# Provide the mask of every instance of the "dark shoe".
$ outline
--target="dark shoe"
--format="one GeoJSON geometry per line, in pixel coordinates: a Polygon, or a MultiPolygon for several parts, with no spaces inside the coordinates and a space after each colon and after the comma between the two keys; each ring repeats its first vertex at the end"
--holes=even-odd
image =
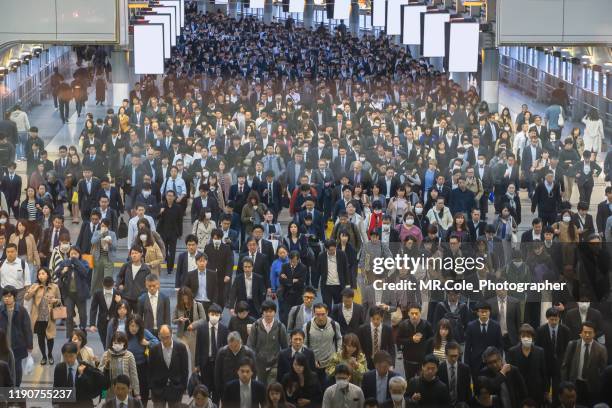
{"type": "Polygon", "coordinates": [[[54,365],[54,359],[51,357],[49,357],[48,360],[48,364],[50,365],[54,365]]]}
{"type": "Polygon", "coordinates": [[[42,358],[40,362],[40,365],[43,366],[47,364],[47,358],[42,358]]]}

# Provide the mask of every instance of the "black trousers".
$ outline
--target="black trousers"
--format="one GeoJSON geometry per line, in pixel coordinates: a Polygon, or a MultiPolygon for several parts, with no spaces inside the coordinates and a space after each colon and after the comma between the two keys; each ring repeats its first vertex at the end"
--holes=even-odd
{"type": "Polygon", "coordinates": [[[69,115],[69,106],[70,102],[68,101],[64,101],[60,100],[59,103],[59,108],[60,116],[62,120],[64,123],[68,121],[69,115]]]}
{"type": "Polygon", "coordinates": [[[176,253],[177,237],[162,236],[166,246],[166,256],[167,270],[169,274],[173,271],[176,253]]]}
{"type": "Polygon", "coordinates": [[[584,202],[588,205],[590,204],[592,192],[593,190],[593,182],[589,182],[578,186],[579,194],[579,201],[584,202]]]}
{"type": "Polygon", "coordinates": [[[543,213],[539,212],[538,214],[539,218],[543,221],[544,226],[549,226],[553,224],[557,221],[557,214],[555,213],[543,213]]]}
{"type": "Polygon", "coordinates": [[[343,287],[340,285],[322,285],[322,295],[323,301],[328,307],[331,311],[334,303],[337,304],[341,302],[342,298],[341,294],[343,287]]]}

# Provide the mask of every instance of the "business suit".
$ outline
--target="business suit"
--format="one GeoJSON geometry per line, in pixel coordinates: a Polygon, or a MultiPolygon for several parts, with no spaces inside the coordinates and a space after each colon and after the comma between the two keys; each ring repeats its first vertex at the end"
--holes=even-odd
{"type": "MultiPolygon", "coordinates": [[[[372,398],[376,399],[377,395],[377,370],[371,369],[364,374],[362,379],[361,388],[363,392],[364,399],[372,398]]],[[[390,398],[389,385],[389,379],[399,375],[399,374],[395,372],[390,370],[387,375],[387,383],[386,398],[389,399],[390,398]]]]}
{"type": "MultiPolygon", "coordinates": [[[[77,370],[72,387],[68,379],[68,368],[65,362],[60,362],[55,366],[53,380],[53,388],[75,388],[75,400],[79,407],[94,407],[92,399],[97,397],[103,389],[107,387],[107,382],[103,374],[97,369],[92,366],[85,363],[79,363],[85,365],[85,369],[81,375],[77,370]]],[[[75,402],[63,403],[59,401],[53,401],[57,403],[59,408],[67,408],[75,406],[75,402]]]]}
{"type": "Polygon", "coordinates": [[[600,392],[601,376],[607,364],[607,351],[605,347],[593,340],[590,344],[589,349],[589,359],[583,363],[583,369],[582,374],[578,372],[580,364],[581,350],[583,343],[582,339],[572,340],[568,345],[561,368],[561,376],[562,380],[572,381],[577,384],[578,395],[578,401],[583,402],[589,405],[594,401],[600,392]]]}
{"type": "MultiPolygon", "coordinates": [[[[598,204],[596,216],[597,231],[601,233],[605,231],[605,228],[607,220],[612,214],[612,208],[609,204],[607,199],[598,204]]],[[[608,153],[608,157],[612,157],[612,155],[608,153]]],[[[7,199],[8,202],[8,196],[7,199]]]]}
{"type": "Polygon", "coordinates": [[[282,194],[283,190],[281,185],[279,181],[272,181],[272,183],[268,183],[267,179],[259,182],[258,186],[259,194],[261,198],[261,202],[266,204],[267,208],[272,211],[276,221],[276,218],[282,209],[282,194]],[[272,184],[272,191],[270,192],[269,188],[269,184],[272,184]]]}
{"type": "Polygon", "coordinates": [[[199,196],[193,199],[191,205],[191,220],[192,224],[199,219],[204,209],[207,208],[211,213],[211,219],[217,223],[221,213],[221,209],[217,200],[214,195],[208,194],[205,202],[202,196],[199,196]]]}
{"type": "Polygon", "coordinates": [[[555,332],[556,340],[553,345],[550,329],[548,323],[537,328],[535,342],[536,345],[543,348],[545,353],[545,361],[547,370],[546,377],[547,381],[552,385],[553,396],[553,400],[556,400],[557,392],[561,377],[561,366],[570,338],[570,330],[565,325],[560,324],[556,327],[555,332]]]}
{"type": "Polygon", "coordinates": [[[483,365],[482,359],[482,355],[486,348],[490,346],[494,346],[499,350],[503,350],[502,336],[500,327],[498,323],[491,319],[488,320],[486,333],[482,333],[480,319],[469,322],[465,332],[466,338],[464,360],[470,367],[473,378],[477,378],[483,365]]]}
{"type": "Polygon", "coordinates": [[[519,186],[519,169],[516,164],[507,172],[508,168],[507,164],[499,163],[493,170],[494,189],[495,199],[495,206],[496,212],[501,212],[501,201],[507,190],[508,185],[512,183],[516,186],[519,186]]]}
{"type": "MultiPolygon", "coordinates": [[[[281,350],[278,356],[277,373],[277,381],[281,382],[284,376],[288,373],[292,371],[292,366],[294,358],[294,350],[290,345],[289,347],[281,350]]],[[[303,354],[306,358],[309,367],[311,372],[315,372],[316,368],[316,363],[314,354],[312,350],[304,346],[303,346],[299,352],[303,354]]]]}
{"type": "Polygon", "coordinates": [[[217,249],[214,243],[210,242],[205,246],[204,251],[208,258],[207,268],[216,271],[217,275],[217,292],[218,290],[217,300],[220,306],[224,306],[228,290],[230,286],[229,282],[225,284],[224,279],[227,277],[231,278],[233,273],[234,263],[234,255],[230,244],[221,243],[217,249]]]}
{"type": "Polygon", "coordinates": [[[253,273],[251,277],[252,281],[251,294],[251,299],[247,299],[246,284],[246,278],[244,273],[243,273],[236,276],[234,280],[230,291],[228,308],[235,309],[237,302],[244,301],[249,304],[249,314],[258,319],[261,308],[261,304],[266,300],[266,290],[262,276],[253,273]]]}
{"type": "MultiPolygon", "coordinates": [[[[188,250],[180,254],[178,258],[176,270],[175,281],[175,288],[180,289],[184,284],[187,275],[189,271],[189,255],[188,250]]],[[[196,250],[195,255],[194,253],[194,258],[200,253],[196,250]]]]}
{"type": "MultiPolygon", "coordinates": [[[[471,375],[469,366],[460,362],[456,362],[456,397],[455,404],[463,402],[467,404],[471,404],[473,396],[471,385],[471,375]]],[[[438,368],[438,378],[449,387],[449,393],[451,392],[450,388],[448,361],[443,361],[438,368]]]]}
{"type": "Polygon", "coordinates": [[[144,324],[144,328],[148,330],[155,335],[157,335],[159,327],[163,325],[171,325],[170,314],[170,299],[160,291],[158,291],[157,308],[156,314],[157,320],[156,324],[155,324],[152,306],[150,300],[149,293],[147,292],[141,295],[138,300],[138,305],[137,314],[142,317],[144,324]]]}
{"type": "MultiPolygon", "coordinates": [[[[195,365],[199,370],[200,376],[202,381],[209,389],[213,391],[215,401],[219,400],[220,395],[218,395],[219,390],[215,390],[214,377],[215,369],[215,365],[217,354],[211,354],[211,324],[207,322],[198,326],[196,333],[195,358],[195,365]]],[[[229,332],[228,328],[219,322],[216,327],[215,335],[216,339],[216,350],[218,351],[223,347],[227,345],[227,339],[229,332]]]]}
{"type": "Polygon", "coordinates": [[[92,226],[90,222],[86,221],[82,223],[78,237],[75,245],[80,249],[83,254],[91,254],[92,244],[92,238],[95,231],[99,230],[100,226],[99,223],[93,227],[93,232],[92,230],[92,226]]]}
{"type": "Polygon", "coordinates": [[[595,162],[591,161],[589,165],[590,169],[587,175],[586,166],[584,161],[582,161],[573,166],[576,170],[575,182],[578,187],[579,193],[579,197],[580,201],[585,203],[590,204],[591,196],[593,190],[594,184],[594,179],[597,178],[602,171],[601,167],[595,162]]]}
{"type": "MultiPolygon", "coordinates": [[[[360,341],[361,346],[366,358],[368,369],[374,369],[373,356],[373,344],[371,322],[366,322],[360,326],[356,333],[360,341]]],[[[393,363],[395,361],[396,354],[395,350],[395,346],[391,327],[388,325],[383,323],[379,329],[380,336],[379,343],[379,349],[386,351],[391,355],[393,363]]]]}
{"type": "Polygon", "coordinates": [[[189,364],[187,348],[182,342],[172,340],[172,351],[170,365],[166,365],[162,349],[163,345],[159,343],[151,347],[149,357],[150,381],[152,398],[155,407],[159,403],[168,402],[169,407],[178,407],[187,387],[189,371],[189,364]]]}
{"type": "Polygon", "coordinates": [[[509,349],[506,355],[506,360],[508,364],[518,367],[524,379],[529,379],[526,381],[527,395],[539,404],[543,404],[545,400],[545,395],[547,394],[550,387],[547,376],[546,360],[544,348],[536,346],[532,346],[528,357],[524,356],[521,344],[517,344],[509,349]]]}
{"type": "MultiPolygon", "coordinates": [[[[337,285],[328,285],[328,251],[323,251],[317,259],[316,270],[320,273],[321,285],[321,291],[324,303],[327,304],[329,309],[331,309],[334,303],[341,303],[341,296],[340,294],[343,288],[350,284],[350,279],[348,267],[348,260],[344,252],[337,250],[335,256],[336,260],[337,272],[339,284],[337,285]]],[[[318,285],[318,277],[312,277],[312,283],[316,288],[318,285]]]]}
{"type": "MultiPolygon", "coordinates": [[[[131,396],[128,396],[127,406],[126,404],[124,408],[143,408],[141,401],[136,399],[131,396]]],[[[119,406],[119,402],[116,397],[115,397],[111,399],[107,399],[102,406],[102,408],[116,408],[119,406]]]]}
{"type": "MultiPolygon", "coordinates": [[[[577,307],[567,310],[563,319],[563,323],[569,328],[570,338],[572,340],[578,339],[582,328],[582,318],[580,314],[579,309],[577,307]]],[[[589,307],[586,314],[586,320],[594,323],[596,336],[601,335],[602,325],[602,315],[600,311],[591,307],[589,307]]]]}
{"type": "MultiPolygon", "coordinates": [[[[507,295],[506,300],[506,310],[507,340],[504,340],[505,350],[519,342],[518,330],[523,320],[522,319],[519,300],[507,295]]],[[[498,322],[499,324],[499,307],[498,298],[494,297],[486,301],[491,307],[491,313],[490,318],[498,322]]]]}
{"type": "MultiPolygon", "coordinates": [[[[208,299],[208,303],[204,302],[206,313],[208,313],[208,306],[212,303],[216,303],[218,294],[217,289],[217,273],[209,269],[205,269],[206,279],[206,296],[208,299]]],[[[195,270],[188,272],[183,285],[189,287],[192,291],[194,298],[198,297],[199,291],[199,272],[196,268],[195,270]]]]}
{"type": "Polygon", "coordinates": [[[108,308],[104,295],[104,289],[100,289],[93,293],[90,309],[90,326],[96,326],[99,335],[101,340],[102,344],[106,344],[107,332],[108,324],[111,318],[115,315],[118,304],[115,299],[115,297],[118,293],[116,289],[112,289],[112,295],[110,305],[108,308]]]}
{"type": "Polygon", "coordinates": [[[83,158],[82,163],[83,167],[87,167],[91,169],[94,176],[99,179],[103,178],[107,172],[107,168],[101,156],[97,154],[93,156],[86,154],[83,158]]]}
{"type": "Polygon", "coordinates": [[[121,214],[123,211],[123,202],[120,194],[117,188],[112,185],[108,191],[101,188],[98,193],[96,200],[97,203],[99,203],[100,197],[104,196],[108,197],[109,201],[109,207],[116,211],[117,213],[121,214]]]}
{"type": "MultiPolygon", "coordinates": [[[[501,399],[501,386],[505,384],[510,402],[510,407],[519,407],[522,402],[527,396],[527,388],[525,382],[525,380],[516,366],[512,366],[510,370],[505,375],[496,370],[494,371],[488,368],[484,368],[480,373],[480,376],[488,377],[491,381],[492,387],[497,397],[501,399]]],[[[474,389],[479,389],[478,384],[474,389]]]]}
{"type": "MultiPolygon", "coordinates": [[[[349,322],[346,321],[343,311],[343,303],[333,305],[332,310],[330,315],[334,321],[339,323],[342,335],[350,333],[358,334],[359,328],[365,323],[365,318],[364,309],[362,305],[353,302],[352,307],[352,314],[351,318],[349,322]]],[[[363,348],[363,342],[362,345],[363,348]]]]}
{"type": "Polygon", "coordinates": [[[6,174],[2,180],[2,191],[4,192],[10,212],[12,211],[14,217],[17,218],[19,217],[19,203],[21,195],[22,189],[22,180],[20,176],[16,174],[13,175],[12,180],[9,174],[6,174]]]}
{"type": "Polygon", "coordinates": [[[84,221],[89,219],[89,216],[92,209],[97,206],[96,197],[97,199],[100,188],[100,182],[98,178],[93,177],[90,181],[90,189],[86,188],[88,183],[86,179],[81,179],[77,185],[78,203],[81,214],[84,221]]]}
{"type": "MultiPolygon", "coordinates": [[[[223,393],[222,404],[223,408],[239,408],[241,404],[240,398],[241,394],[240,389],[240,380],[237,379],[229,382],[226,386],[223,393]]],[[[264,384],[254,379],[252,379],[250,383],[251,397],[251,408],[263,407],[266,399],[266,393],[264,384]]]]}
{"type": "Polygon", "coordinates": [[[254,259],[249,252],[240,254],[237,272],[239,273],[243,273],[242,264],[244,258],[249,257],[254,260],[253,271],[254,274],[257,274],[263,277],[266,289],[271,287],[269,272],[270,270],[271,261],[267,257],[267,256],[259,252],[256,253],[254,259]]]}
{"type": "MultiPolygon", "coordinates": [[[[55,230],[53,226],[49,228],[45,229],[42,235],[42,239],[39,241],[38,250],[42,265],[48,265],[49,260],[51,253],[53,249],[56,245],[54,245],[55,237],[55,230]]],[[[65,234],[70,235],[69,230],[62,226],[57,233],[57,244],[59,244],[59,236],[65,234]]]]}

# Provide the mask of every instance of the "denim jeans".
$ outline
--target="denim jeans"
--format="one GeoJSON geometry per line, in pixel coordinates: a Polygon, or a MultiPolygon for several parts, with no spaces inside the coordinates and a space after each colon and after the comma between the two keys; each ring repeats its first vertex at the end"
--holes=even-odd
{"type": "Polygon", "coordinates": [[[19,131],[18,134],[18,142],[16,148],[16,157],[19,158],[25,158],[26,154],[25,149],[27,143],[28,137],[28,132],[26,131],[19,131]]]}

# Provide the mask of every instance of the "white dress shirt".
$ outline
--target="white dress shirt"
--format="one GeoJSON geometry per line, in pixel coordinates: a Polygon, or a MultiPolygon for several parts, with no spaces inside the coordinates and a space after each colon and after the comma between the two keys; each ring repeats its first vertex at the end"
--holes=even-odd
{"type": "Polygon", "coordinates": [[[149,298],[152,310],[153,318],[153,328],[157,330],[157,312],[158,300],[159,292],[158,292],[154,294],[148,293],[149,298]]]}

